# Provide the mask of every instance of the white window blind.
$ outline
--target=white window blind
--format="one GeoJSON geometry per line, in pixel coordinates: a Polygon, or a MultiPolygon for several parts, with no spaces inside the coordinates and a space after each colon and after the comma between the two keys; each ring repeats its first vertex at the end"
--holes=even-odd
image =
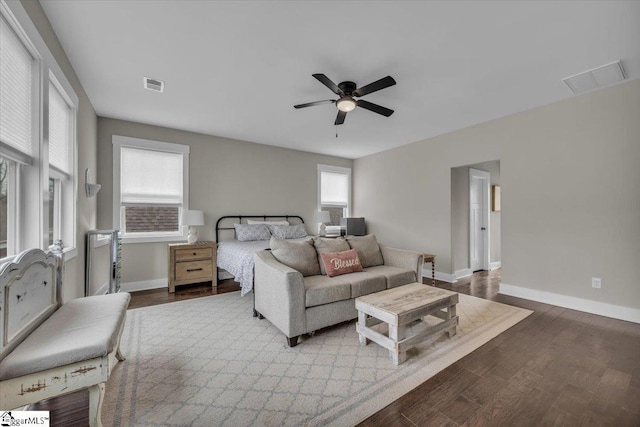
{"type": "Polygon", "coordinates": [[[150,205],[162,205],[181,206],[183,202],[183,154],[149,150],[127,147],[121,147],[121,206],[150,205]]]}
{"type": "Polygon", "coordinates": [[[348,174],[322,171],[321,174],[321,205],[330,205],[347,206],[349,193],[348,182],[348,174]]]}
{"type": "Polygon", "coordinates": [[[0,141],[30,158],[33,156],[32,147],[32,63],[34,59],[21,41],[4,18],[0,16],[0,141]]]}
{"type": "Polygon", "coordinates": [[[67,175],[71,175],[70,160],[70,146],[71,140],[70,136],[71,124],[71,109],[59,91],[51,81],[49,87],[49,159],[50,165],[67,175]]]}

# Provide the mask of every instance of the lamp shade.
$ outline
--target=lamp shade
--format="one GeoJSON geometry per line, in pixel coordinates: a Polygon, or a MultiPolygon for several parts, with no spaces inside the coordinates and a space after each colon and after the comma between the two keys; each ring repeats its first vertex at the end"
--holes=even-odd
{"type": "Polygon", "coordinates": [[[204,226],[204,218],[203,211],[197,210],[185,210],[183,214],[182,219],[183,225],[194,226],[204,226]]]}
{"type": "Polygon", "coordinates": [[[317,211],[315,214],[315,221],[319,223],[326,223],[330,222],[330,213],[327,211],[317,211]]]}

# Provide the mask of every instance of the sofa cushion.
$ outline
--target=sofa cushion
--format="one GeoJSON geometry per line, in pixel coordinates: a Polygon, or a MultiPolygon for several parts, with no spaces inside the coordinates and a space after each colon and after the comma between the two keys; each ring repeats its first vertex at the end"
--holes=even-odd
{"type": "Polygon", "coordinates": [[[305,296],[305,303],[306,307],[310,307],[332,303],[338,301],[351,299],[351,283],[349,279],[350,275],[339,276],[331,278],[326,276],[319,275],[306,277],[303,279],[306,293],[305,296]]]}
{"type": "Polygon", "coordinates": [[[386,279],[386,284],[387,288],[392,288],[415,282],[416,282],[415,271],[408,269],[384,265],[371,267],[367,268],[366,267],[365,272],[384,276],[386,279]]]}
{"type": "Polygon", "coordinates": [[[381,265],[385,262],[384,261],[375,235],[371,234],[364,236],[347,236],[346,239],[351,248],[356,250],[358,254],[361,263],[364,268],[381,265]]]}
{"type": "Polygon", "coordinates": [[[353,249],[348,249],[350,250],[339,252],[329,252],[320,254],[322,259],[321,265],[326,271],[328,277],[333,277],[354,272],[362,272],[363,268],[358,257],[357,252],[353,249]]]}
{"type": "Polygon", "coordinates": [[[320,275],[320,268],[318,262],[317,254],[311,239],[303,241],[288,241],[272,237],[270,241],[270,245],[273,256],[281,263],[300,272],[304,276],[320,275]]]}
{"type": "Polygon", "coordinates": [[[326,275],[326,271],[323,264],[321,256],[322,253],[327,253],[340,252],[345,251],[350,249],[349,244],[342,238],[325,238],[317,237],[313,239],[314,246],[318,254],[318,259],[321,271],[321,274],[326,275]]]}
{"type": "Polygon", "coordinates": [[[341,277],[348,279],[351,284],[351,298],[355,298],[372,293],[381,291],[386,289],[387,281],[386,277],[378,273],[373,273],[365,271],[361,272],[355,272],[341,277]]]}

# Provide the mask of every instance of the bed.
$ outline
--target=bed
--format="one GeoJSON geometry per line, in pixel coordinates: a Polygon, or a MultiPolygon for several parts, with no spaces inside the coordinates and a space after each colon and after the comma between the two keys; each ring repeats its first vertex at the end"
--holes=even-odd
{"type": "Polygon", "coordinates": [[[234,216],[224,216],[218,219],[216,223],[217,261],[218,270],[216,279],[216,283],[219,278],[219,269],[223,269],[230,273],[241,286],[241,295],[243,296],[252,291],[253,287],[254,269],[254,254],[258,251],[270,248],[270,240],[238,241],[236,238],[234,224],[246,224],[249,220],[260,221],[288,221],[291,225],[304,224],[304,220],[299,215],[236,215],[234,216]]]}

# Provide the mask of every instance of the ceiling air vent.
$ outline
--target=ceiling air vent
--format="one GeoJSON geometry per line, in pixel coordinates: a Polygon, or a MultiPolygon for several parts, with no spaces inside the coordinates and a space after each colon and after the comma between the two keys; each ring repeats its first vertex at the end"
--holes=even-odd
{"type": "Polygon", "coordinates": [[[611,85],[620,82],[626,78],[621,62],[619,60],[566,78],[562,79],[574,93],[584,93],[599,88],[611,85]]]}
{"type": "Polygon", "coordinates": [[[150,90],[163,93],[164,89],[164,82],[156,79],[152,79],[147,77],[144,77],[143,82],[144,80],[144,88],[150,90]]]}

